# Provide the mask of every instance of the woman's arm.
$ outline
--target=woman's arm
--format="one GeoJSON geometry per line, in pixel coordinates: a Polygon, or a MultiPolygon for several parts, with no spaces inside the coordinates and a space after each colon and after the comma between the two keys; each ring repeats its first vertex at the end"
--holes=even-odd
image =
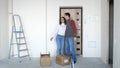
{"type": "Polygon", "coordinates": [[[54,31],[51,38],[50,39],[51,41],[55,38],[57,34],[59,29],[59,24],[54,31]]]}

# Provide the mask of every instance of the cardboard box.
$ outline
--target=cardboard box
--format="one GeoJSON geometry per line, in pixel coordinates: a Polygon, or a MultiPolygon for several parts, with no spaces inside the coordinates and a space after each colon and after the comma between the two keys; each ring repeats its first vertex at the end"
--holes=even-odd
{"type": "Polygon", "coordinates": [[[63,66],[71,64],[70,63],[70,57],[68,57],[63,55],[59,55],[57,56],[56,57],[56,63],[63,66]]]}
{"type": "Polygon", "coordinates": [[[51,65],[50,60],[50,54],[41,54],[40,61],[40,65],[43,66],[50,66],[51,65]]]}

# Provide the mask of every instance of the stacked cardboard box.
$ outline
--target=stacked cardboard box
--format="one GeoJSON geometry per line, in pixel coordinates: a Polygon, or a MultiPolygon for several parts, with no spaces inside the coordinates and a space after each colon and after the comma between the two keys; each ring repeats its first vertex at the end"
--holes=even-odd
{"type": "Polygon", "coordinates": [[[71,64],[70,63],[70,57],[69,57],[62,55],[57,55],[56,58],[56,63],[63,66],[71,64]]]}
{"type": "Polygon", "coordinates": [[[40,65],[43,66],[50,66],[51,65],[50,62],[50,54],[41,54],[40,61],[40,65]]]}

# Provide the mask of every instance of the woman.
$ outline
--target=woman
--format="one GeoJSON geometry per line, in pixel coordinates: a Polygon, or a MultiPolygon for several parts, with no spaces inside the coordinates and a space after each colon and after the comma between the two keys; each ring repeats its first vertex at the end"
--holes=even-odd
{"type": "MultiPolygon", "coordinates": [[[[66,28],[66,21],[64,17],[61,17],[60,22],[56,30],[55,34],[58,34],[56,36],[57,50],[57,55],[63,55],[64,47],[64,39],[66,28]]],[[[53,36],[50,40],[52,41],[53,40],[53,36]]]]}

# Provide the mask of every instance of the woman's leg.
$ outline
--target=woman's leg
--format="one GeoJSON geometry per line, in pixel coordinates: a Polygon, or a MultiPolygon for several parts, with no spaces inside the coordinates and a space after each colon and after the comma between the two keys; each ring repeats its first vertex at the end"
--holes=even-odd
{"type": "Polygon", "coordinates": [[[60,55],[60,44],[61,46],[60,40],[60,36],[58,34],[56,37],[57,49],[57,55],[60,55]]]}
{"type": "Polygon", "coordinates": [[[62,36],[61,39],[61,55],[64,55],[64,36],[62,36]]]}

